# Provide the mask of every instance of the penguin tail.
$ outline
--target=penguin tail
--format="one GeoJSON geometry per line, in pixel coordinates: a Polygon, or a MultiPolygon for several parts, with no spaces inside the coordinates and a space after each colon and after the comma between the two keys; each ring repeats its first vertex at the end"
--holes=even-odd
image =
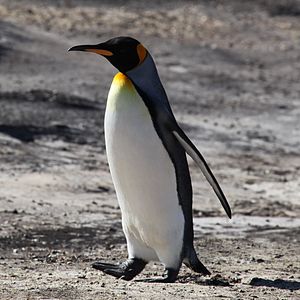
{"type": "Polygon", "coordinates": [[[189,253],[188,257],[184,258],[183,263],[189,268],[195,272],[198,273],[205,275],[210,275],[211,273],[201,262],[198,258],[194,248],[192,248],[189,252],[189,253]]]}

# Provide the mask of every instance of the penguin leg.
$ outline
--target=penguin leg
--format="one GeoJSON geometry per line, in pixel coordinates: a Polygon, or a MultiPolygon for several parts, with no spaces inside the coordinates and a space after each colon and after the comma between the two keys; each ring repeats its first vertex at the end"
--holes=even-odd
{"type": "Polygon", "coordinates": [[[178,273],[179,273],[179,269],[166,268],[164,276],[161,278],[148,278],[139,280],[135,280],[139,282],[154,283],[172,283],[176,281],[178,273]]]}
{"type": "Polygon", "coordinates": [[[210,275],[211,273],[201,262],[198,258],[194,248],[193,245],[189,251],[188,250],[188,255],[183,261],[184,264],[189,268],[195,272],[198,273],[205,275],[210,275]]]}
{"type": "Polygon", "coordinates": [[[115,277],[120,278],[127,281],[131,280],[143,270],[147,263],[147,262],[141,259],[137,258],[130,258],[125,261],[125,262],[118,264],[113,264],[101,262],[97,262],[93,263],[92,267],[105,273],[115,277]]]}
{"type": "Polygon", "coordinates": [[[155,249],[160,262],[162,262],[165,266],[165,272],[163,277],[159,278],[152,278],[141,280],[142,281],[152,283],[172,283],[176,281],[177,277],[178,274],[182,263],[181,250],[182,245],[178,244],[178,239],[174,240],[173,241],[173,245],[171,242],[167,244],[165,244],[161,247],[155,249]]]}

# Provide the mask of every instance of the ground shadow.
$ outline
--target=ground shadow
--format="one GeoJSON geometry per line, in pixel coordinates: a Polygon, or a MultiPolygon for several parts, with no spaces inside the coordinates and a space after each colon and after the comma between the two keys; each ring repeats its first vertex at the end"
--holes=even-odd
{"type": "Polygon", "coordinates": [[[86,226],[82,227],[75,227],[67,226],[59,228],[49,228],[41,226],[41,228],[31,228],[27,231],[17,232],[11,235],[0,237],[1,250],[10,253],[14,250],[22,249],[26,249],[30,252],[45,250],[71,250],[78,253],[84,251],[88,248],[92,248],[101,246],[109,249],[113,246],[126,243],[125,238],[122,232],[120,222],[110,222],[112,223],[103,224],[96,227],[90,227],[86,226]]]}
{"type": "Polygon", "coordinates": [[[232,283],[230,278],[226,278],[218,274],[213,275],[209,276],[204,276],[201,274],[192,274],[192,273],[188,275],[183,275],[178,277],[178,282],[181,283],[188,283],[192,282],[200,285],[211,286],[220,286],[227,287],[231,286],[234,282],[233,281],[232,283]]]}
{"type": "MultiPolygon", "coordinates": [[[[55,140],[62,140],[70,143],[94,145],[99,145],[103,130],[103,121],[104,108],[104,104],[87,98],[49,90],[38,89],[21,92],[17,91],[7,92],[0,92],[0,101],[1,105],[0,118],[1,122],[0,127],[0,133],[8,135],[23,142],[33,142],[38,139],[55,140]]],[[[0,59],[3,51],[0,44],[0,59]]]]}
{"type": "Polygon", "coordinates": [[[293,290],[299,290],[300,288],[300,282],[298,281],[291,281],[280,279],[271,280],[267,279],[259,278],[256,277],[251,279],[250,285],[255,286],[260,286],[271,287],[280,289],[293,290]]]}

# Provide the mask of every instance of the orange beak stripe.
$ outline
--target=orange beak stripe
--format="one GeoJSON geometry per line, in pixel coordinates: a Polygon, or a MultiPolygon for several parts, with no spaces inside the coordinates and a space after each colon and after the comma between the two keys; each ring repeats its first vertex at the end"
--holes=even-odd
{"type": "Polygon", "coordinates": [[[86,49],[86,51],[91,52],[93,52],[100,55],[107,56],[111,56],[114,54],[110,51],[101,49],[86,49]]]}

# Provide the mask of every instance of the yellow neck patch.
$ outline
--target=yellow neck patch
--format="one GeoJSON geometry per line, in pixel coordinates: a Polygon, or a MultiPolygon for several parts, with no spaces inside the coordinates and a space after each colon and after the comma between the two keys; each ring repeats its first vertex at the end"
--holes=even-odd
{"type": "Polygon", "coordinates": [[[123,73],[119,72],[114,76],[113,83],[111,84],[118,86],[119,88],[124,87],[129,89],[133,89],[134,87],[132,83],[129,78],[125,75],[123,73]]]}
{"type": "Polygon", "coordinates": [[[141,99],[136,90],[133,84],[129,78],[125,75],[120,72],[114,76],[110,90],[108,95],[107,104],[107,111],[118,111],[131,110],[133,106],[136,106],[141,100],[141,99]]]}

